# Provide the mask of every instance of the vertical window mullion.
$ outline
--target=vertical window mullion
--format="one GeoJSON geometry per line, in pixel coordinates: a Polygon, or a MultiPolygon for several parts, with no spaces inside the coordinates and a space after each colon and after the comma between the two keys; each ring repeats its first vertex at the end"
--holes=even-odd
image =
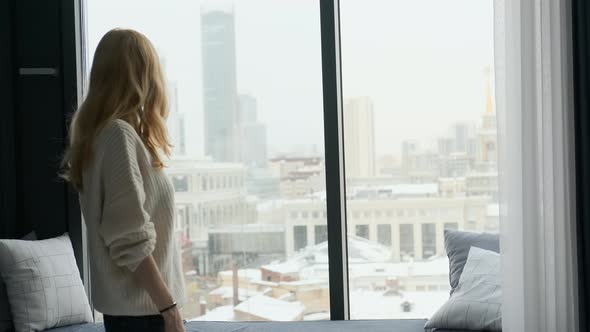
{"type": "Polygon", "coordinates": [[[329,281],[330,289],[330,311],[332,320],[349,320],[348,271],[348,264],[346,218],[346,188],[345,184],[342,103],[340,43],[339,0],[320,0],[323,93],[324,117],[325,158],[328,225],[329,281]]]}

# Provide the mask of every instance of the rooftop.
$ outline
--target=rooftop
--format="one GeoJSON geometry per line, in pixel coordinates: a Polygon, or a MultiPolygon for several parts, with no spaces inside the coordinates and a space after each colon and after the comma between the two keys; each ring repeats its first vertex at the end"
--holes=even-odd
{"type": "Polygon", "coordinates": [[[236,306],[233,310],[240,312],[266,320],[273,321],[291,321],[298,320],[303,314],[305,310],[305,306],[299,302],[287,302],[263,295],[259,295],[250,298],[236,306]]]}

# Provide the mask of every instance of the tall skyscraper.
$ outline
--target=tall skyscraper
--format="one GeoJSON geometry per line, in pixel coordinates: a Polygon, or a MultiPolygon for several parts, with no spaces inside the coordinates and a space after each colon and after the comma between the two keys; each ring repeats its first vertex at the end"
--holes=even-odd
{"type": "Polygon", "coordinates": [[[344,106],[344,143],[346,163],[346,173],[347,177],[370,177],[375,176],[375,150],[374,127],[374,114],[372,101],[367,97],[357,97],[347,100],[344,106]]]}
{"type": "Polygon", "coordinates": [[[235,41],[235,30],[233,13],[215,10],[201,13],[202,48],[203,88],[203,96],[205,131],[205,153],[216,161],[225,162],[232,162],[237,161],[241,158],[240,147],[240,121],[237,103],[236,60],[235,41]]]}

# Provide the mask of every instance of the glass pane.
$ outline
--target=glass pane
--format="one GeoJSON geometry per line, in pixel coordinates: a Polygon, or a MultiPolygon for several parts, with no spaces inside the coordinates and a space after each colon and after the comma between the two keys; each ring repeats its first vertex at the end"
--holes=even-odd
{"type": "Polygon", "coordinates": [[[392,245],[391,238],[391,225],[389,224],[381,224],[377,225],[377,239],[379,243],[386,246],[390,246],[392,245]]]}
{"type": "Polygon", "coordinates": [[[327,236],[323,134],[323,114],[319,0],[166,1],[146,0],[102,0],[86,2],[87,57],[90,64],[97,43],[108,30],[117,27],[136,29],[146,35],[157,49],[165,72],[170,112],[167,122],[174,153],[166,168],[175,190],[177,242],[181,250],[188,302],[181,308],[185,319],[214,320],[300,320],[329,319],[327,236]]]}
{"type": "Polygon", "coordinates": [[[350,309],[352,319],[429,318],[449,297],[448,261],[444,244],[444,229],[452,229],[488,232],[498,232],[496,120],[493,98],[493,0],[340,0],[345,164],[347,187],[350,309]]]}

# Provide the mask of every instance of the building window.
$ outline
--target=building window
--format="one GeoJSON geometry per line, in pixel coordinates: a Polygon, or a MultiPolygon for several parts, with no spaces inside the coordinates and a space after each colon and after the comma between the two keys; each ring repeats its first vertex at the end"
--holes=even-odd
{"type": "Polygon", "coordinates": [[[400,224],[400,253],[402,260],[405,258],[414,257],[414,225],[410,224],[400,224]]]}
{"type": "Polygon", "coordinates": [[[306,247],[307,247],[307,226],[294,226],[293,233],[294,231],[294,250],[297,251],[306,247]]]}
{"type": "Polygon", "coordinates": [[[208,190],[207,186],[208,188],[207,183],[208,185],[207,179],[204,175],[202,178],[202,187],[203,191],[207,191],[208,190]]]}
{"type": "Polygon", "coordinates": [[[317,225],[314,227],[315,235],[315,244],[317,244],[322,243],[327,241],[327,225],[317,225]]]}
{"type": "Polygon", "coordinates": [[[377,238],[379,243],[387,246],[391,246],[392,242],[392,234],[391,229],[392,229],[390,224],[380,224],[378,225],[377,226],[377,238]]]}
{"type": "Polygon", "coordinates": [[[290,218],[293,219],[297,219],[298,217],[298,213],[295,211],[291,211],[290,214],[290,218]]]}
{"type": "Polygon", "coordinates": [[[303,211],[301,214],[303,219],[307,219],[309,216],[309,215],[308,211],[303,211]]]}
{"type": "Polygon", "coordinates": [[[175,175],[173,176],[172,177],[172,182],[176,193],[177,192],[188,192],[189,180],[188,176],[184,175],[175,175]]]}
{"type": "Polygon", "coordinates": [[[380,218],[382,216],[382,212],[380,210],[376,210],[378,211],[375,211],[375,216],[376,218],[380,218]]]}
{"type": "Polygon", "coordinates": [[[369,225],[356,225],[355,228],[355,234],[360,237],[367,239],[369,239],[369,225]]]}
{"type": "Polygon", "coordinates": [[[426,259],[435,255],[436,253],[436,225],[432,223],[427,224],[421,224],[422,230],[422,242],[423,258],[426,259]]]}
{"type": "Polygon", "coordinates": [[[364,211],[363,215],[365,219],[366,218],[370,218],[371,214],[371,212],[369,211],[364,211]]]}
{"type": "Polygon", "coordinates": [[[319,212],[317,211],[313,211],[312,214],[312,218],[314,219],[318,219],[319,217],[319,212]]]}

